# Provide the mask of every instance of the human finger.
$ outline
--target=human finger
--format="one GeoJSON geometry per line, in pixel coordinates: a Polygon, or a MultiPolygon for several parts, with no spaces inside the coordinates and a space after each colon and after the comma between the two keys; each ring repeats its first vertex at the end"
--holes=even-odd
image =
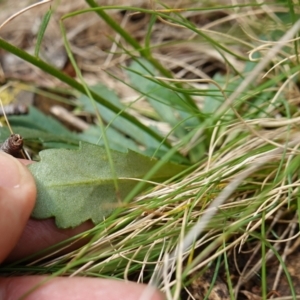
{"type": "MultiPolygon", "coordinates": [[[[84,299],[129,300],[142,300],[142,296],[147,286],[131,282],[127,282],[114,280],[91,278],[73,277],[71,278],[54,278],[46,282],[29,294],[26,298],[26,300],[58,300],[62,299],[66,300],[73,299],[84,299]]],[[[18,299],[25,295],[30,289],[47,277],[41,276],[25,276],[23,277],[18,277],[4,278],[0,280],[0,299],[18,299]]],[[[151,288],[151,296],[146,299],[148,300],[164,300],[163,294],[151,288]]]]}
{"type": "MultiPolygon", "coordinates": [[[[94,226],[91,221],[86,222],[75,228],[65,229],[60,229],[56,226],[53,218],[43,220],[29,219],[25,228],[19,240],[14,248],[10,253],[5,262],[11,262],[25,257],[38,252],[65,240],[89,229],[94,226]]],[[[87,239],[81,239],[80,241],[72,243],[69,247],[64,249],[64,252],[73,250],[81,246],[87,242],[87,239]]],[[[18,159],[22,164],[27,165],[35,162],[23,159],[18,159]]],[[[62,252],[58,253],[62,255],[62,252]]]]}
{"type": "MultiPolygon", "coordinates": [[[[86,222],[75,228],[65,229],[61,229],[57,228],[53,219],[39,220],[33,219],[29,219],[25,228],[19,240],[14,248],[9,255],[6,260],[8,262],[14,261],[25,257],[47,248],[58,243],[87,230],[93,227],[93,224],[90,222],[86,222]]],[[[87,242],[87,239],[82,239],[75,243],[74,243],[64,250],[64,252],[73,250],[81,246],[87,242]]]]}
{"type": "Polygon", "coordinates": [[[10,155],[0,151],[0,234],[1,238],[0,257],[0,263],[4,259],[13,248],[19,239],[28,220],[35,203],[36,195],[36,189],[34,179],[28,170],[16,159],[10,155]]]}

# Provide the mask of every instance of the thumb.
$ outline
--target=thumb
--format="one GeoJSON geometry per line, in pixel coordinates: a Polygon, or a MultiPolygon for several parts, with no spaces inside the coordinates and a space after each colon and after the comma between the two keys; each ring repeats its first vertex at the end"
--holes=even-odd
{"type": "Polygon", "coordinates": [[[0,262],[3,261],[16,244],[26,224],[35,203],[36,193],[36,189],[34,180],[28,169],[24,166],[15,158],[1,151],[0,152],[0,238],[0,262]]]}

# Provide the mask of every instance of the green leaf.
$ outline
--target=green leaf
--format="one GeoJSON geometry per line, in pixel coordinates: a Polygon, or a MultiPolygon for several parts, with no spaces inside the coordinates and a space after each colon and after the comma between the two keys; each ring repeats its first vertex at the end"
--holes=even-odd
{"type": "MultiPolygon", "coordinates": [[[[110,149],[112,149],[123,152],[127,152],[127,148],[137,152],[141,152],[141,151],[138,146],[134,141],[129,138],[128,138],[113,128],[111,127],[107,127],[106,132],[109,142],[110,149]]],[[[99,146],[104,146],[104,143],[103,138],[99,138],[101,137],[101,131],[99,127],[97,126],[90,126],[89,128],[82,133],[78,134],[78,135],[83,142],[87,142],[89,143],[96,144],[99,146]]]]}
{"type": "MultiPolygon", "coordinates": [[[[71,136],[63,134],[56,134],[50,133],[40,130],[23,127],[14,126],[13,129],[14,133],[20,134],[23,138],[25,146],[29,147],[35,153],[43,149],[52,148],[58,148],[77,149],[79,142],[80,138],[75,135],[71,136]]],[[[0,143],[2,143],[9,137],[11,133],[7,127],[2,127],[4,128],[0,128],[0,143]]]]}
{"type": "Polygon", "coordinates": [[[76,135],[69,130],[58,121],[54,118],[46,115],[39,110],[32,106],[29,107],[29,112],[27,115],[13,116],[9,116],[9,122],[12,127],[18,126],[30,128],[39,130],[57,135],[68,136],[74,138],[76,135]]]}
{"type": "MultiPolygon", "coordinates": [[[[95,103],[101,115],[101,118],[113,128],[119,131],[132,138],[132,140],[137,142],[142,145],[144,145],[148,148],[151,147],[155,148],[160,146],[164,149],[168,149],[141,128],[132,123],[125,119],[121,118],[114,112],[110,110],[103,105],[99,103],[95,103]]],[[[110,90],[105,86],[101,84],[98,84],[90,88],[91,90],[98,94],[107,99],[121,111],[127,109],[120,101],[118,97],[114,92],[115,91],[110,90]]],[[[90,99],[87,96],[83,95],[77,100],[83,104],[84,110],[91,113],[95,113],[95,109],[90,99]]],[[[133,143],[128,144],[130,145],[124,144],[129,148],[136,151],[133,143]]],[[[108,140],[114,143],[117,141],[112,140],[112,136],[107,133],[108,140]]],[[[161,134],[157,129],[153,128],[152,129],[159,134],[161,134]]],[[[102,131],[98,130],[100,134],[102,131]]],[[[84,132],[81,136],[82,136],[86,133],[84,132]]],[[[99,138],[99,133],[98,135],[98,140],[99,138]]],[[[119,144],[121,142],[119,139],[119,144]]]]}
{"type": "MultiPolygon", "coordinates": [[[[157,160],[149,158],[129,150],[127,153],[123,153],[111,150],[114,166],[118,179],[119,191],[115,190],[114,180],[108,160],[106,150],[102,147],[86,143],[82,143],[79,150],[55,149],[40,151],[41,162],[30,165],[29,168],[35,178],[38,192],[36,205],[32,214],[34,218],[42,219],[51,217],[55,217],[57,226],[61,228],[75,227],[87,220],[91,219],[94,224],[101,222],[105,216],[109,215],[116,207],[120,206],[120,202],[133,188],[139,182],[133,178],[142,179],[148,172],[156,164],[157,160]]],[[[163,181],[183,171],[185,167],[171,163],[167,163],[150,179],[154,181],[163,181]]]]}
{"type": "Polygon", "coordinates": [[[168,123],[173,127],[176,127],[174,131],[178,137],[184,137],[187,132],[186,128],[198,126],[199,123],[196,117],[192,115],[189,107],[185,101],[183,95],[171,89],[165,87],[144,76],[152,76],[157,73],[154,68],[150,63],[143,59],[138,59],[133,61],[127,70],[127,73],[131,82],[132,86],[145,95],[148,101],[162,120],[168,123]]]}
{"type": "MultiPolygon", "coordinates": [[[[25,142],[25,146],[28,146],[35,154],[42,149],[53,148],[77,148],[79,143],[80,137],[76,134],[72,132],[55,119],[50,116],[44,114],[40,111],[34,107],[29,107],[29,112],[27,115],[13,116],[9,117],[9,122],[13,129],[14,133],[20,134],[23,138],[25,142]]],[[[0,143],[7,138],[10,134],[8,130],[3,127],[0,131],[0,143]]]]}

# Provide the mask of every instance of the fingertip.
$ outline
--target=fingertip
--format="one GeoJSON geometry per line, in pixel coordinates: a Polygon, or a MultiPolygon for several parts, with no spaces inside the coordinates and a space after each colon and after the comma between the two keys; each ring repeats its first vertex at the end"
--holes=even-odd
{"type": "Polygon", "coordinates": [[[36,193],[36,189],[34,180],[29,170],[16,159],[13,157],[1,151],[0,152],[0,234],[1,238],[0,261],[4,259],[14,246],[18,240],[28,220],[35,203],[36,193]]]}

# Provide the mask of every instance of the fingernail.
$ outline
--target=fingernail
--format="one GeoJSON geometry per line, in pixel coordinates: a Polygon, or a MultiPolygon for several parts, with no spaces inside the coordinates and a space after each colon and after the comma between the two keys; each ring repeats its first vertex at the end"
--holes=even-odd
{"type": "Polygon", "coordinates": [[[21,177],[21,167],[22,167],[18,161],[13,157],[1,151],[0,152],[0,187],[5,188],[16,188],[20,185],[21,177]]]}

